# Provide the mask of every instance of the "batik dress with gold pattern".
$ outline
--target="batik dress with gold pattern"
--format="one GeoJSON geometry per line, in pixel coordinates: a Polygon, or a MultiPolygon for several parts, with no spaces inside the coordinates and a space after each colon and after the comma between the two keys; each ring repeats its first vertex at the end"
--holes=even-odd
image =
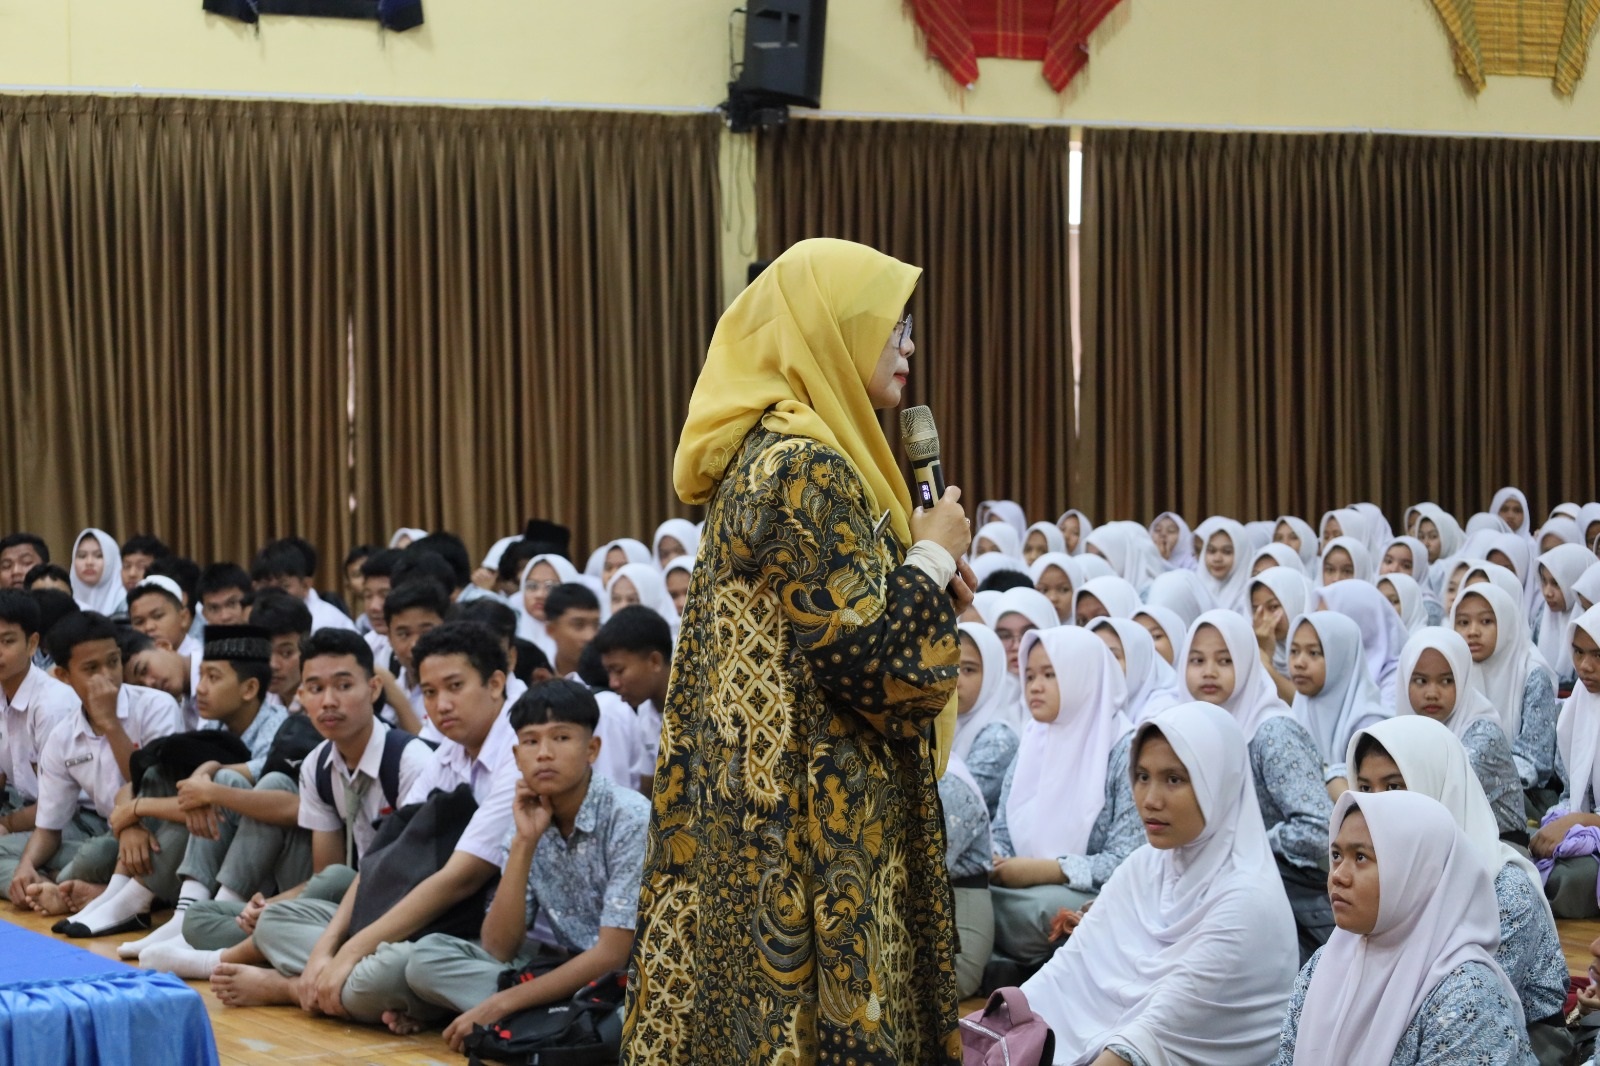
{"type": "Polygon", "coordinates": [[[779,435],[758,425],[745,439],[710,504],[700,556],[692,577],[666,707],[630,983],[623,1061],[634,1066],[955,1063],[961,1059],[956,1015],[954,907],[944,868],[943,829],[927,730],[953,693],[959,659],[956,622],[948,595],[917,567],[904,565],[899,541],[876,528],[859,475],[839,453],[809,438],[779,435]]]}

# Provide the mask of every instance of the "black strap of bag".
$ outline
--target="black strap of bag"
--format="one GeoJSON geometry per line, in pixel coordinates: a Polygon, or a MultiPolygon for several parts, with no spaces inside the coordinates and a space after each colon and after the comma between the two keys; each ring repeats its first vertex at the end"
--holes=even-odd
{"type": "Polygon", "coordinates": [[[525,1010],[487,1026],[476,1025],[463,1044],[471,1066],[485,1066],[490,1062],[516,1066],[614,1066],[620,1059],[623,1002],[626,994],[626,971],[613,971],[578,990],[569,1000],[525,1010]]]}

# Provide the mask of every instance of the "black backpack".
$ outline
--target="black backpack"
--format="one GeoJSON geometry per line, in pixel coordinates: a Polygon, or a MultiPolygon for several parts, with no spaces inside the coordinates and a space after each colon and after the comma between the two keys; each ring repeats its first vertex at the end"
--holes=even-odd
{"type": "MultiPolygon", "coordinates": [[[[517,1066],[613,1066],[619,1061],[622,1035],[622,1008],[626,992],[626,971],[616,971],[591,982],[566,1001],[528,1009],[487,1026],[475,1025],[463,1044],[471,1066],[481,1066],[488,1061],[517,1066]]],[[[520,978],[519,971],[509,970],[501,975],[502,989],[520,978]]]]}
{"type": "MultiPolygon", "coordinates": [[[[398,809],[401,798],[398,794],[401,763],[406,746],[420,738],[392,727],[385,736],[378,778],[387,806],[391,811],[398,809]]],[[[314,779],[318,795],[324,804],[335,809],[331,762],[334,745],[327,743],[317,761],[314,779]]]]}

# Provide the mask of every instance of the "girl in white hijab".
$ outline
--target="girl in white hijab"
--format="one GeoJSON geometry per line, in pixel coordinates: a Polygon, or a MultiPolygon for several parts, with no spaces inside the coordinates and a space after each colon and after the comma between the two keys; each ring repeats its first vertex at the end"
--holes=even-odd
{"type": "Polygon", "coordinates": [[[1324,541],[1319,578],[1319,584],[1324,587],[1346,580],[1354,580],[1370,584],[1376,577],[1375,567],[1371,556],[1364,543],[1355,538],[1343,536],[1324,541]]]}
{"type": "Polygon", "coordinates": [[[989,627],[973,623],[959,623],[960,654],[957,727],[952,752],[962,759],[978,788],[992,819],[1005,775],[1015,757],[1020,738],[1019,707],[1007,673],[1005,648],[989,627]]]}
{"type": "Polygon", "coordinates": [[[1507,486],[1499,490],[1494,496],[1489,510],[1506,523],[1507,528],[1530,542],[1531,548],[1532,534],[1532,512],[1525,493],[1513,486],[1507,486]]]}
{"type": "Polygon", "coordinates": [[[686,601],[687,594],[695,563],[692,557],[686,555],[676,557],[667,563],[663,570],[663,578],[675,609],[681,618],[686,601]]]}
{"type": "Polygon", "coordinates": [[[1580,613],[1600,603],[1600,561],[1586,569],[1582,576],[1572,584],[1572,588],[1580,613]]]}
{"type": "Polygon", "coordinates": [[[1554,667],[1558,677],[1558,687],[1571,681],[1574,675],[1570,660],[1567,627],[1582,612],[1578,608],[1573,586],[1596,561],[1595,556],[1580,544],[1564,544],[1540,556],[1535,571],[1540,583],[1543,609],[1536,630],[1537,645],[1546,662],[1554,667]]]}
{"type": "Polygon", "coordinates": [[[1297,693],[1289,677],[1289,642],[1291,621],[1308,610],[1311,602],[1310,590],[1304,578],[1281,566],[1264,570],[1253,579],[1251,585],[1251,621],[1264,665],[1268,670],[1280,698],[1290,703],[1297,693]]]}
{"type": "Polygon", "coordinates": [[[1542,610],[1543,600],[1539,587],[1535,564],[1537,553],[1532,535],[1510,534],[1498,534],[1492,538],[1486,557],[1487,561],[1506,567],[1514,573],[1522,588],[1522,597],[1530,626],[1536,622],[1542,610]]]}
{"type": "Polygon", "coordinates": [[[1332,915],[1325,892],[1326,824],[1331,804],[1322,778],[1323,760],[1311,735],[1292,716],[1263,667],[1251,625],[1235,612],[1215,609],[1200,616],[1188,632],[1176,665],[1181,696],[1213,704],[1231,712],[1247,741],[1257,801],[1300,932],[1301,958],[1307,957],[1332,930],[1332,915]]]}
{"type": "Polygon", "coordinates": [[[1366,545],[1375,558],[1380,555],[1383,545],[1394,537],[1393,530],[1386,516],[1376,504],[1368,502],[1361,502],[1351,505],[1351,509],[1363,515],[1368,520],[1368,534],[1366,540],[1366,545]]]}
{"type": "Polygon", "coordinates": [[[580,575],[570,561],[559,555],[545,554],[533,557],[524,567],[519,582],[520,593],[516,596],[513,604],[519,615],[518,636],[537,645],[553,665],[557,649],[554,640],[546,635],[543,604],[554,586],[580,582],[580,575]]]}
{"type": "Polygon", "coordinates": [[[1167,570],[1194,570],[1197,565],[1193,542],[1194,538],[1193,532],[1185,520],[1175,512],[1167,511],[1157,516],[1148,529],[1167,570]]]}
{"type": "Polygon", "coordinates": [[[1078,589],[1074,597],[1073,612],[1075,624],[1086,625],[1096,617],[1130,618],[1141,605],[1139,596],[1130,583],[1118,577],[1101,577],[1092,579],[1078,589]]]}
{"type": "Polygon", "coordinates": [[[1062,553],[1050,552],[1037,558],[1030,566],[1028,572],[1037,591],[1046,596],[1056,610],[1060,624],[1074,624],[1073,601],[1075,593],[1088,579],[1077,559],[1062,553]]]}
{"type": "Polygon", "coordinates": [[[82,609],[99,612],[109,618],[126,612],[126,592],[121,582],[122,562],[120,549],[113,537],[98,528],[86,528],[75,540],[69,573],[74,599],[82,609]]]}
{"type": "Polygon", "coordinates": [[[972,556],[977,557],[990,553],[998,553],[1005,557],[1021,562],[1022,556],[1020,534],[1007,523],[996,521],[981,526],[973,536],[972,547],[972,556]]]}
{"type": "MultiPolygon", "coordinates": [[[[1007,686],[1004,696],[1005,700],[1014,704],[1022,698],[1020,661],[1018,655],[1023,639],[1029,631],[1053,629],[1061,624],[1052,602],[1037,590],[1019,587],[1006,590],[995,603],[992,628],[1004,647],[1007,658],[1007,686]]],[[[1019,715],[1018,723],[1027,721],[1019,715]]]]}
{"type": "Polygon", "coordinates": [[[1243,527],[1236,521],[1215,515],[1201,523],[1195,532],[1202,545],[1201,565],[1196,571],[1209,596],[1212,607],[1243,613],[1248,609],[1249,559],[1250,553],[1243,527]]]}
{"type": "Polygon", "coordinates": [[[1557,516],[1549,519],[1536,535],[1537,552],[1541,555],[1563,544],[1583,545],[1583,538],[1577,517],[1557,516]]]}
{"type": "Polygon", "coordinates": [[[651,609],[669,623],[675,644],[678,636],[680,621],[661,571],[651,564],[634,564],[630,563],[619,568],[614,572],[601,599],[602,622],[609,620],[611,616],[625,607],[637,604],[651,609]]]}
{"type": "Polygon", "coordinates": [[[1326,609],[1336,611],[1354,619],[1360,627],[1368,669],[1379,690],[1381,702],[1386,706],[1392,705],[1397,687],[1398,656],[1407,638],[1407,634],[1391,604],[1372,584],[1359,581],[1341,581],[1317,590],[1314,600],[1326,609]]]}
{"type": "Polygon", "coordinates": [[[1146,605],[1134,613],[1133,619],[1144,628],[1151,637],[1158,655],[1170,665],[1176,666],[1177,653],[1181,646],[1189,624],[1172,609],[1160,606],[1146,605]]]}
{"type": "Polygon", "coordinates": [[[1415,536],[1426,548],[1429,563],[1435,563],[1444,558],[1458,554],[1462,547],[1465,537],[1463,530],[1453,515],[1430,501],[1416,505],[1419,516],[1415,536]]]}
{"type": "Polygon", "coordinates": [[[1298,554],[1287,544],[1275,542],[1258,549],[1251,558],[1250,572],[1253,577],[1268,569],[1275,567],[1282,567],[1299,576],[1306,577],[1306,571],[1298,554]]]}
{"type": "Polygon", "coordinates": [[[1095,527],[1086,514],[1077,509],[1068,509],[1059,516],[1056,525],[1063,534],[1068,554],[1075,556],[1082,554],[1085,546],[1084,541],[1095,527]]]}
{"type": "Polygon", "coordinates": [[[998,611],[1003,592],[990,590],[977,592],[974,596],[972,607],[970,613],[975,613],[978,617],[978,621],[992,629],[998,618],[998,611]]]}
{"type": "Polygon", "coordinates": [[[1147,841],[1116,872],[1069,939],[1022,989],[1032,1009],[1047,1021],[1056,1037],[1054,1063],[1090,1064],[1115,1054],[1119,1061],[1182,1066],[1252,1066],[1266,1061],[1276,1043],[1292,979],[1295,932],[1256,802],[1245,739],[1231,716],[1212,706],[1190,702],[1166,711],[1140,729],[1134,742],[1134,795],[1148,824],[1147,841]]]}
{"type": "Polygon", "coordinates": [[[394,531],[388,543],[389,548],[399,550],[403,549],[412,543],[429,535],[428,531],[417,528],[407,527],[401,527],[394,531]]]}
{"type": "Polygon", "coordinates": [[[1600,502],[1591,502],[1583,505],[1578,519],[1578,523],[1582,532],[1582,543],[1593,551],[1600,552],[1600,502]]]}
{"type": "Polygon", "coordinates": [[[1379,559],[1377,573],[1379,577],[1396,572],[1412,579],[1421,591],[1424,599],[1423,612],[1427,625],[1437,625],[1443,618],[1442,603],[1431,580],[1432,565],[1429,561],[1426,548],[1419,539],[1409,536],[1400,536],[1391,539],[1384,547],[1379,559]]]}
{"type": "Polygon", "coordinates": [[[979,527],[994,522],[1002,522],[1010,527],[1020,544],[1028,525],[1024,509],[1014,500],[988,500],[980,503],[974,517],[975,525],[979,527]]]}
{"type": "Polygon", "coordinates": [[[1168,569],[1148,532],[1139,524],[1132,522],[1112,522],[1101,526],[1087,539],[1086,551],[1099,555],[1109,563],[1116,574],[1128,583],[1141,595],[1157,577],[1168,569]]]}
{"type": "Polygon", "coordinates": [[[1567,785],[1557,804],[1545,816],[1542,827],[1532,838],[1530,851],[1547,870],[1546,893],[1558,918],[1594,918],[1600,911],[1596,898],[1597,866],[1593,854],[1580,853],[1556,859],[1553,852],[1571,830],[1600,828],[1600,809],[1595,802],[1600,795],[1600,606],[1579,616],[1569,629],[1570,654],[1576,667],[1577,683],[1561,709],[1558,727],[1559,775],[1567,785]]]}
{"type": "Polygon", "coordinates": [[[1176,614],[1182,621],[1182,626],[1170,635],[1175,645],[1181,642],[1183,634],[1196,618],[1214,607],[1207,581],[1195,571],[1173,571],[1158,577],[1144,597],[1146,606],[1164,608],[1176,614]]]}
{"type": "Polygon", "coordinates": [[[699,543],[699,530],[695,523],[679,518],[665,520],[658,526],[653,539],[652,558],[657,566],[664,569],[674,558],[686,557],[692,562],[697,558],[699,543]]]}
{"type": "Polygon", "coordinates": [[[1376,587],[1394,607],[1400,617],[1402,626],[1409,635],[1429,625],[1429,604],[1420,585],[1408,575],[1396,572],[1382,575],[1377,582],[1376,587]]]}
{"type": "Polygon", "coordinates": [[[1154,641],[1144,626],[1130,619],[1100,617],[1089,624],[1090,631],[1104,641],[1123,670],[1128,688],[1127,714],[1131,722],[1138,725],[1182,701],[1177,690],[1177,677],[1167,660],[1157,653],[1154,641]]]}
{"type": "MultiPolygon", "coordinates": [[[[1511,745],[1524,790],[1545,790],[1555,771],[1557,704],[1554,671],[1532,644],[1521,606],[1506,591],[1491,583],[1466,586],[1455,604],[1454,627],[1468,645],[1473,661],[1468,683],[1483,693],[1497,712],[1511,745]]],[[[1548,799],[1538,805],[1549,806],[1548,799]]]]}
{"type": "Polygon", "coordinates": [[[1470,684],[1471,656],[1466,642],[1454,631],[1440,627],[1427,627],[1412,636],[1402,649],[1399,665],[1401,687],[1395,705],[1396,717],[1418,715],[1443,724],[1461,743],[1495,817],[1499,834],[1519,843],[1527,838],[1527,821],[1521,783],[1510,742],[1492,705],[1484,694],[1470,684]]]}
{"type": "Polygon", "coordinates": [[[1301,561],[1302,569],[1309,570],[1320,559],[1320,542],[1315,530],[1299,516],[1283,515],[1276,520],[1273,537],[1274,542],[1285,544],[1297,553],[1301,561]]]}
{"type": "Polygon", "coordinates": [[[1023,560],[1030,566],[1040,557],[1048,553],[1065,554],[1066,550],[1065,539],[1058,528],[1049,522],[1038,522],[1028,526],[1023,542],[1023,560]]]}
{"type": "Polygon", "coordinates": [[[1076,557],[1087,579],[1091,579],[1099,577],[1114,577],[1118,575],[1107,560],[1092,552],[1086,551],[1076,557]]]}
{"type": "Polygon", "coordinates": [[[1018,755],[1006,777],[994,827],[996,854],[992,893],[996,920],[997,952],[1024,964],[1042,962],[1055,948],[1047,936],[1051,921],[1060,909],[1078,911],[1097,894],[1121,862],[1143,841],[1138,813],[1132,804],[1128,758],[1132,726],[1125,714],[1127,695],[1126,679],[1103,641],[1078,626],[1028,632],[1019,653],[1026,667],[1022,705],[1028,715],[1018,755]]]}
{"type": "Polygon", "coordinates": [[[1365,546],[1372,540],[1371,522],[1367,515],[1353,508],[1337,508],[1325,513],[1319,525],[1320,539],[1324,556],[1330,541],[1340,537],[1350,537],[1365,546]]]}
{"type": "Polygon", "coordinates": [[[1513,600],[1520,601],[1523,593],[1523,587],[1516,574],[1511,570],[1496,563],[1486,562],[1469,563],[1456,594],[1457,602],[1466,587],[1483,583],[1493,584],[1507,593],[1513,600]]]}
{"type": "Polygon", "coordinates": [[[1264,520],[1244,522],[1245,538],[1248,542],[1249,548],[1246,554],[1252,554],[1257,550],[1271,543],[1275,527],[1273,522],[1264,520]]]}
{"type": "MultiPolygon", "coordinates": [[[[1464,528],[1466,537],[1469,539],[1478,534],[1492,535],[1512,532],[1511,528],[1499,515],[1489,512],[1477,512],[1470,516],[1464,528]]],[[[1467,544],[1464,540],[1463,547],[1467,544]]]]}
{"type": "Polygon", "coordinates": [[[1517,992],[1494,958],[1499,940],[1498,905],[1481,856],[1442,805],[1425,795],[1404,791],[1368,795],[1352,791],[1341,796],[1330,821],[1330,897],[1337,901],[1338,930],[1301,972],[1292,995],[1275,1066],[1419,1066],[1423,1063],[1487,1063],[1534,1066],[1517,992]]]}
{"type": "Polygon", "coordinates": [[[655,565],[652,550],[640,541],[630,538],[623,538],[609,542],[591,554],[585,569],[585,575],[600,580],[602,590],[618,568],[630,564],[655,565]]]}
{"type": "Polygon", "coordinates": [[[996,551],[983,553],[968,561],[980,586],[992,576],[1002,571],[1007,571],[1025,576],[1027,572],[1026,566],[1020,559],[996,551]]]}
{"type": "Polygon", "coordinates": [[[1325,763],[1324,777],[1332,799],[1349,787],[1345,755],[1349,739],[1361,729],[1389,718],[1391,705],[1380,703],[1378,690],[1366,666],[1360,630],[1355,621],[1337,612],[1315,611],[1296,617],[1291,625],[1289,667],[1296,694],[1290,710],[1311,735],[1325,763]]]}
{"type": "Polygon", "coordinates": [[[1568,972],[1554,919],[1544,895],[1543,877],[1525,854],[1501,839],[1494,814],[1470,765],[1465,749],[1447,728],[1427,718],[1411,715],[1386,721],[1358,732],[1348,743],[1348,759],[1355,789],[1365,794],[1402,790],[1430,797],[1445,807],[1475,850],[1493,884],[1497,902],[1500,942],[1495,957],[1513,986],[1530,1027],[1555,1014],[1554,1023],[1564,1029],[1561,1013],[1568,990],[1568,972]]]}

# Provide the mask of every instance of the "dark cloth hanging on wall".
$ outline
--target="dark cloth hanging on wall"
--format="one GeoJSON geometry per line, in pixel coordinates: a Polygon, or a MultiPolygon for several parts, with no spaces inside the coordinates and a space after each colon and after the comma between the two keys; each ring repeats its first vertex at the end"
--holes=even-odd
{"type": "Polygon", "coordinates": [[[423,23],[422,0],[202,0],[203,10],[249,23],[258,23],[260,15],[276,15],[351,18],[377,21],[385,29],[400,31],[411,29],[423,23]]]}

